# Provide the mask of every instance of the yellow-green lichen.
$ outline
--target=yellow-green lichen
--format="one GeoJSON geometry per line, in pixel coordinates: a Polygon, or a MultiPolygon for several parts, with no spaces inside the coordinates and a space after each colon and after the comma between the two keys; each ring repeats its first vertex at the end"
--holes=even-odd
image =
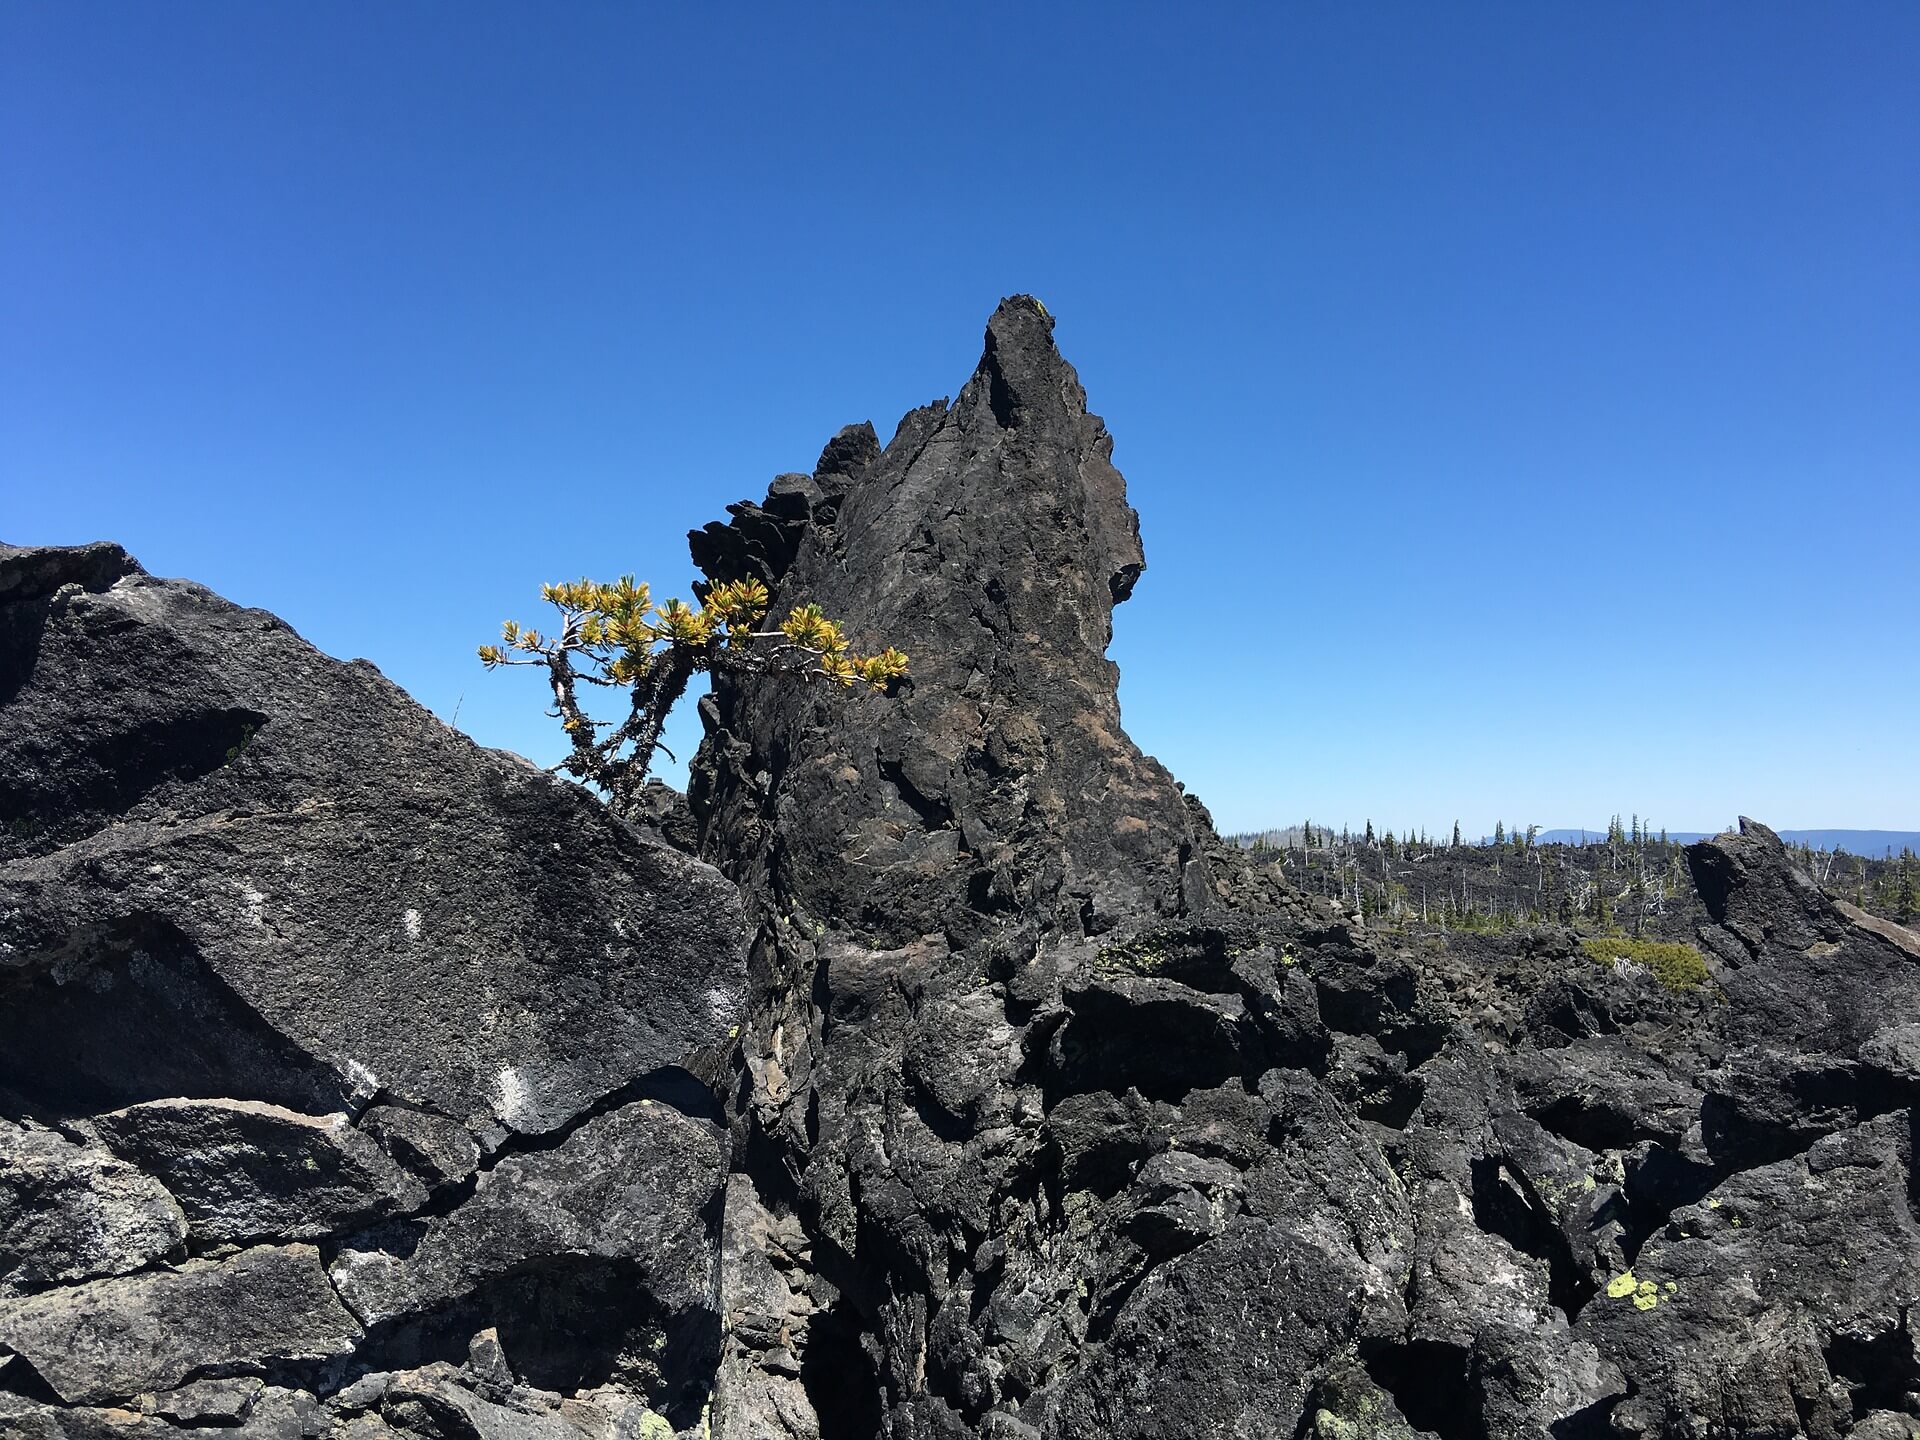
{"type": "MultiPolygon", "coordinates": [[[[1637,1278],[1632,1271],[1628,1270],[1614,1277],[1606,1286],[1606,1294],[1613,1299],[1630,1299],[1636,1309],[1643,1312],[1652,1310],[1659,1304],[1662,1297],[1662,1286],[1652,1281],[1637,1278]]],[[[1677,1285],[1668,1281],[1664,1288],[1668,1298],[1677,1293],[1677,1285]]]]}

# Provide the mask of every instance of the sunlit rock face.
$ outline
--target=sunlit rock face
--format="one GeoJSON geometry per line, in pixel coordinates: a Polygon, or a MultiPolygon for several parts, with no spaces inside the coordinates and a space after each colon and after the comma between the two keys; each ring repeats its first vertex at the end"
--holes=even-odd
{"type": "Polygon", "coordinates": [[[1096,935],[1152,917],[1198,914],[1216,902],[1205,857],[1212,830],[1161,765],[1137,749],[1121,729],[1116,668],[1106,657],[1114,606],[1127,598],[1145,565],[1136,517],[1111,458],[1112,440],[1052,340],[1054,321],[1035,300],[1016,296],[993,313],[980,365],[956,398],[909,413],[883,451],[869,425],[844,429],[826,448],[812,476],[780,476],[764,501],[692,536],[694,556],[712,581],[758,575],[773,587],[774,611],[812,600],[873,647],[890,642],[912,656],[911,678],[892,699],[797,688],[781,679],[721,679],[708,712],[714,727],[692,792],[712,850],[741,875],[748,869],[818,921],[888,945],[936,934],[959,945],[1014,921],[1046,934],[1096,935]]]}

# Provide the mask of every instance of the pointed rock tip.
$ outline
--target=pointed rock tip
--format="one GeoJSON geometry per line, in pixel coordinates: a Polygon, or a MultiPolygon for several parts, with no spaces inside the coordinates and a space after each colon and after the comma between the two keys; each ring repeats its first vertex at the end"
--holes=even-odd
{"type": "MultiPolygon", "coordinates": [[[[1053,342],[1054,318],[1039,300],[1029,295],[1015,295],[1002,300],[988,321],[982,356],[969,388],[983,386],[992,416],[1006,429],[1016,428],[1030,420],[1029,407],[1035,405],[1050,409],[1066,397],[1069,411],[1075,408],[1070,397],[1078,388],[1077,384],[1063,388],[1059,383],[1063,370],[1072,373],[1053,342]]],[[[1084,395],[1080,395],[1080,408],[1084,410],[1084,395]]]]}
{"type": "Polygon", "coordinates": [[[1027,347],[1038,345],[1057,355],[1053,339],[1055,318],[1039,298],[1025,294],[1017,294],[1002,299],[989,319],[987,327],[987,347],[989,352],[1009,346],[1027,347]]]}

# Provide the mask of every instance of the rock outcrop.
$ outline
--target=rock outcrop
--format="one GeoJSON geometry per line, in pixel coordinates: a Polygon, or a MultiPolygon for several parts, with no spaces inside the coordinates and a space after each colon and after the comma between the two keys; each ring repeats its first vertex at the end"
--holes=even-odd
{"type": "Polygon", "coordinates": [[[801,691],[786,683],[721,680],[708,711],[714,725],[692,794],[713,851],[726,854],[732,873],[791,909],[877,947],[910,944],[930,935],[961,945],[1007,920],[1050,934],[1097,935],[1153,917],[1198,914],[1217,902],[1205,856],[1211,828],[1162,766],[1137,750],[1120,727],[1116,668],[1106,657],[1113,606],[1127,598],[1144,567],[1137,520],[1111,459],[1112,441],[1050,337],[1054,322],[1034,300],[1004,302],[990,321],[982,364],[956,398],[909,413],[883,452],[870,426],[849,427],[828,444],[812,476],[780,476],[762,505],[735,505],[733,521],[690,537],[709,582],[758,575],[773,588],[775,613],[803,599],[912,655],[912,677],[893,700],[801,691]]]}
{"type": "Polygon", "coordinates": [[[1673,988],[1629,960],[1599,965],[1555,929],[1494,945],[1382,934],[1218,842],[1204,809],[1124,735],[1106,644],[1145,559],[1108,442],[1036,301],[1011,298],[990,319],[982,363],[956,399],[910,413],[884,449],[868,425],[841,430],[815,465],[690,538],[708,581],[751,575],[914,657],[894,696],[740,676],[717,678],[687,800],[654,791],[645,832],[613,821],[585,794],[447,732],[367,668],[326,661],[268,617],[139,572],[116,547],[0,553],[0,1430],[36,1437],[174,1440],[185,1430],[336,1440],[867,1440],[1267,1437],[1294,1440],[1757,1436],[1903,1440],[1920,1427],[1920,938],[1824,895],[1762,825],[1692,846],[1708,983],[1673,988]]]}
{"type": "MultiPolygon", "coordinates": [[[[334,1402],[361,1377],[463,1361],[476,1335],[508,1336],[491,1399],[515,1420],[458,1425],[560,1427],[561,1396],[591,1392],[566,1428],[698,1420],[719,1346],[712,1283],[728,1149],[704,1074],[724,1051],[743,1004],[745,920],[733,887],[708,867],[616,820],[586,793],[448,730],[366,665],[326,659],[270,615],[235,607],[195,585],[150,578],[116,546],[0,552],[0,1269],[0,1430],[76,1435],[131,1410],[156,1434],[203,1423],[312,1435],[348,1414],[334,1402]]],[[[465,1414],[428,1381],[405,1382],[360,1409],[361,1434],[384,1434],[385,1414],[465,1414]]]]}
{"type": "Polygon", "coordinates": [[[1912,939],[1824,898],[1761,828],[1696,846],[1691,860],[1714,910],[1712,984],[1675,994],[1630,964],[1604,968],[1547,935],[1500,969],[1381,937],[1222,852],[1201,809],[1124,738],[1104,646],[1144,561],[1106,437],[1034,301],[1016,297],[993,315],[981,364],[956,401],[910,413],[884,451],[866,426],[836,435],[816,466],[691,537],[695,559],[711,580],[758,574],[782,604],[810,600],[914,656],[912,683],[888,702],[735,679],[716,683],[691,794],[702,853],[740,882],[755,933],[721,1289],[730,1332],[714,1399],[717,1430],[735,1436],[1322,1436],[1841,1435],[1920,1407],[1909,1307],[1914,1297],[1912,939]]]}

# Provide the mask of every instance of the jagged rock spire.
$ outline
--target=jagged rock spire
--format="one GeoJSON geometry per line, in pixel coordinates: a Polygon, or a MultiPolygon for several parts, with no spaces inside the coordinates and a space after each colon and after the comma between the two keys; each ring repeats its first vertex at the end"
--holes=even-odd
{"type": "Polygon", "coordinates": [[[1157,762],[1139,752],[1120,727],[1116,667],[1106,658],[1113,606],[1127,597],[1145,566],[1136,517],[1111,458],[1112,440],[1053,341],[1054,320],[1036,299],[1004,299],[988,323],[982,360],[958,397],[909,412],[883,452],[867,426],[845,429],[827,446],[814,475],[777,478],[764,504],[733,506],[734,521],[691,536],[694,558],[713,581],[753,572],[775,586],[775,608],[815,600],[863,643],[898,645],[912,656],[912,679],[893,700],[723,678],[706,712],[711,729],[692,788],[710,849],[745,879],[760,866],[782,896],[822,922],[892,944],[934,932],[962,942],[998,921],[1032,919],[1042,931],[1081,935],[1206,907],[1211,891],[1200,852],[1211,839],[1210,824],[1157,762]]]}

